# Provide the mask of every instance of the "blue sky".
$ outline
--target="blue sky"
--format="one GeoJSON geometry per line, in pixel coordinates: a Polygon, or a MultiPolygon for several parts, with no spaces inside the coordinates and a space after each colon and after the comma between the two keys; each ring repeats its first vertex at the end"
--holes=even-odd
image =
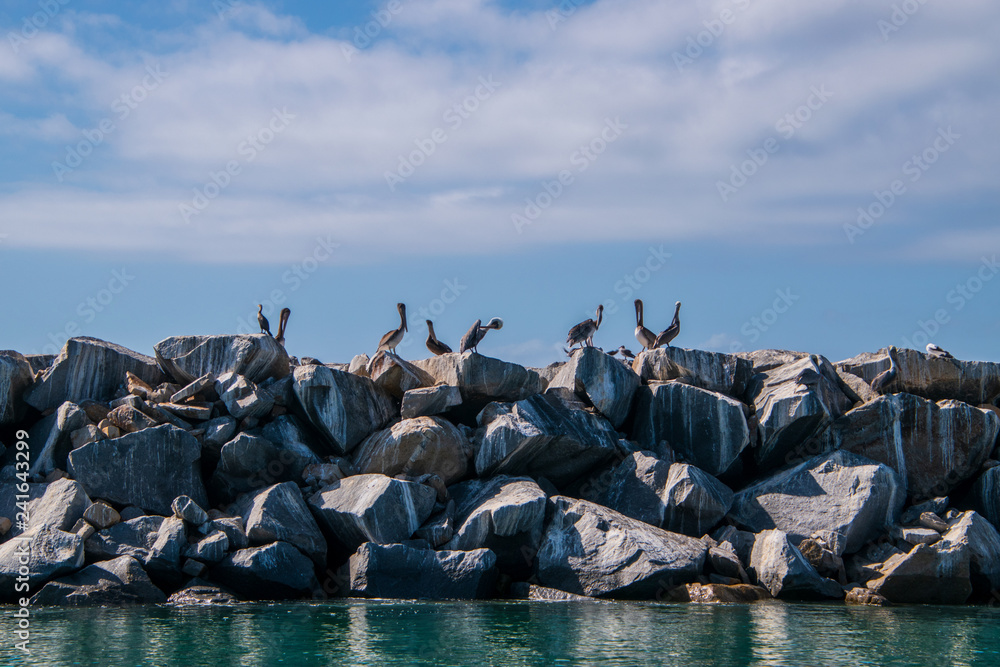
{"type": "Polygon", "coordinates": [[[211,2],[119,3],[77,0],[5,2],[0,12],[0,292],[4,315],[0,347],[49,353],[69,335],[96,335],[147,353],[166,335],[234,332],[253,322],[257,303],[292,307],[288,351],[336,362],[373,349],[382,333],[395,326],[395,302],[407,302],[413,327],[402,356],[423,357],[421,309],[436,321],[439,337],[454,345],[475,318],[503,317],[507,326],[489,337],[480,352],[532,365],[556,361],[567,330],[604,302],[607,310],[597,345],[635,347],[632,298],[644,298],[649,328],[666,328],[676,300],[683,301],[681,346],[727,351],[772,347],[815,351],[836,360],[890,344],[921,347],[930,339],[964,359],[1000,360],[1000,266],[998,101],[1000,8],[987,0],[793,3],[762,0],[573,2],[452,0],[380,2],[211,2]]]}

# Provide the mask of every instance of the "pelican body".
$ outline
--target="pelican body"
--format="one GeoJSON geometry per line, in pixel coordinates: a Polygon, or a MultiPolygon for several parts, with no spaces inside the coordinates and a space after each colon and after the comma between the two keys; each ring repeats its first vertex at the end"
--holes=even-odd
{"type": "Polygon", "coordinates": [[[676,338],[680,331],[679,311],[681,307],[681,302],[675,302],[675,312],[671,323],[665,330],[658,334],[654,343],[654,347],[660,347],[664,345],[670,346],[671,341],[676,338]]]}
{"type": "Polygon", "coordinates": [[[272,335],[269,328],[269,323],[267,319],[262,312],[262,304],[258,304],[258,308],[257,319],[260,329],[260,333],[265,333],[268,335],[272,335]]]}
{"type": "Polygon", "coordinates": [[[593,337],[599,328],[602,321],[604,305],[602,304],[598,306],[595,319],[588,319],[572,327],[568,333],[567,342],[571,350],[575,345],[585,346],[593,346],[593,337]]]}
{"type": "Polygon", "coordinates": [[[398,303],[397,307],[400,317],[400,326],[396,329],[390,331],[383,335],[379,343],[376,353],[383,351],[388,351],[395,354],[395,349],[402,340],[405,334],[408,330],[406,318],[406,308],[404,303],[398,303]]]}
{"type": "Polygon", "coordinates": [[[890,345],[887,349],[887,353],[890,363],[890,368],[875,376],[870,385],[873,391],[880,394],[885,393],[887,388],[896,378],[898,374],[898,367],[896,359],[896,348],[890,345]]]}
{"type": "Polygon", "coordinates": [[[434,330],[432,320],[426,320],[426,324],[428,329],[428,336],[426,342],[427,349],[435,355],[441,355],[451,353],[452,349],[447,345],[437,339],[434,330]]]}
{"type": "Polygon", "coordinates": [[[643,303],[640,299],[636,299],[634,303],[635,307],[637,325],[635,329],[635,337],[644,350],[653,349],[655,345],[656,335],[650,330],[643,325],[643,303]]]}
{"type": "Polygon", "coordinates": [[[477,348],[478,344],[482,341],[488,331],[492,329],[499,330],[503,327],[503,319],[494,316],[486,325],[482,325],[481,319],[477,319],[472,326],[460,341],[460,352],[463,353],[470,350],[478,353],[477,348]]]}
{"type": "Polygon", "coordinates": [[[952,354],[940,347],[931,343],[927,343],[926,350],[929,356],[936,358],[951,359],[956,359],[952,354]]]}
{"type": "Polygon", "coordinates": [[[275,339],[283,348],[285,344],[285,331],[288,319],[290,316],[290,309],[286,307],[281,310],[279,320],[278,332],[275,339]]]}

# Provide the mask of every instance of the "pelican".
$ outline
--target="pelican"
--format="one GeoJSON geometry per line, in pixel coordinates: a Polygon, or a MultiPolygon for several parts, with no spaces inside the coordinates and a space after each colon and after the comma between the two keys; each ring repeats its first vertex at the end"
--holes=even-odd
{"type": "Polygon", "coordinates": [[[426,342],[427,349],[435,355],[441,355],[451,353],[452,349],[447,345],[437,339],[434,330],[432,320],[426,320],[426,324],[428,329],[428,336],[426,342]]]}
{"type": "Polygon", "coordinates": [[[290,309],[286,307],[280,311],[278,332],[275,339],[283,348],[285,344],[285,337],[284,335],[288,319],[290,315],[290,309]]]}
{"type": "Polygon", "coordinates": [[[262,333],[265,333],[269,335],[272,335],[269,328],[269,323],[267,319],[262,312],[262,304],[258,304],[257,320],[262,333]]]}
{"type": "Polygon", "coordinates": [[[596,319],[588,319],[572,327],[568,333],[567,342],[571,351],[575,345],[581,345],[581,348],[585,345],[593,347],[593,337],[599,328],[602,321],[604,305],[602,304],[598,306],[596,313],[596,319]]]}
{"type": "Polygon", "coordinates": [[[470,350],[478,353],[477,348],[478,344],[482,341],[486,334],[491,329],[500,330],[503,326],[503,319],[494,316],[486,325],[481,325],[481,320],[477,320],[463,337],[460,342],[460,352],[463,353],[470,350]]]}
{"type": "Polygon", "coordinates": [[[640,299],[636,299],[634,303],[635,307],[637,325],[635,329],[635,337],[644,350],[653,348],[656,340],[656,335],[650,330],[643,325],[643,303],[640,299]]]}
{"type": "Polygon", "coordinates": [[[657,335],[654,346],[658,348],[664,345],[670,346],[670,342],[679,334],[680,328],[679,311],[681,307],[681,301],[675,302],[675,310],[672,322],[664,331],[657,335]]]}
{"type": "Polygon", "coordinates": [[[402,340],[405,334],[408,330],[406,319],[406,308],[404,303],[398,303],[397,306],[401,321],[399,328],[390,331],[383,335],[376,350],[376,354],[381,351],[388,351],[395,354],[395,349],[402,340]]]}
{"type": "Polygon", "coordinates": [[[898,367],[896,359],[896,355],[897,349],[893,346],[887,347],[887,353],[890,363],[890,367],[886,370],[876,376],[872,381],[870,385],[873,391],[877,393],[883,393],[890,384],[896,379],[898,372],[898,367]]]}

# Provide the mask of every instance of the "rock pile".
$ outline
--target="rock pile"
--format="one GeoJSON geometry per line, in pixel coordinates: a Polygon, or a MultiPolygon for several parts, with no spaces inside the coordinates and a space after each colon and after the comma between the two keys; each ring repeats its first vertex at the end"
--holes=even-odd
{"type": "Polygon", "coordinates": [[[888,365],[883,351],[834,364],[820,356],[768,349],[738,356],[676,348],[645,351],[628,367],[595,347],[579,350],[566,362],[535,370],[468,352],[409,362],[387,353],[346,364],[299,364],[267,335],[172,337],[154,346],[154,358],[93,338],[72,338],[55,359],[0,351],[0,600],[52,605],[211,604],[248,600],[345,596],[449,599],[503,597],[555,600],[602,598],[719,602],[789,599],[845,600],[853,604],[962,603],[1000,599],[1000,408],[1000,364],[944,361],[900,349],[896,393],[876,396],[866,384],[888,365]]]}

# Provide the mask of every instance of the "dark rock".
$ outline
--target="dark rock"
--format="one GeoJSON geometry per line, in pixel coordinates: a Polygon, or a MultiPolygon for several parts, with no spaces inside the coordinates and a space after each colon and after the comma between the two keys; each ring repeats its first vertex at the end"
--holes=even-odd
{"type": "Polygon", "coordinates": [[[236,604],[239,600],[229,592],[217,586],[196,579],[183,588],[172,594],[166,602],[178,606],[197,605],[227,605],[236,604]]]}
{"type": "Polygon", "coordinates": [[[376,473],[392,476],[398,475],[417,476],[425,474],[436,474],[447,484],[451,484],[463,478],[467,472],[472,445],[460,430],[444,419],[432,417],[420,417],[396,422],[391,428],[375,432],[363,441],[354,451],[353,461],[360,473],[376,473]]]}
{"type": "Polygon", "coordinates": [[[745,352],[741,352],[734,354],[739,358],[744,359],[750,363],[754,374],[760,373],[764,373],[779,366],[792,363],[809,356],[809,353],[793,351],[772,349],[757,350],[745,352]]]}
{"type": "Polygon", "coordinates": [[[113,508],[102,501],[99,501],[90,505],[83,513],[83,518],[98,530],[106,529],[120,522],[121,518],[120,514],[113,508]]]}
{"type": "MultiPolygon", "coordinates": [[[[218,563],[224,559],[230,547],[228,538],[223,530],[216,530],[196,542],[187,546],[182,553],[182,557],[193,559],[202,563],[218,563]]],[[[185,572],[194,576],[202,576],[203,572],[195,574],[185,572]]]]}
{"type": "Polygon", "coordinates": [[[172,513],[171,503],[178,495],[187,495],[200,505],[207,505],[206,493],[202,483],[199,464],[201,448],[196,439],[187,432],[169,424],[126,435],[116,439],[94,442],[71,452],[69,456],[69,468],[72,476],[80,482],[91,497],[100,497],[115,503],[136,505],[146,510],[166,515],[172,513]]]}
{"type": "Polygon", "coordinates": [[[931,512],[937,514],[942,514],[946,511],[949,501],[948,496],[933,498],[924,502],[918,503],[904,510],[899,519],[899,523],[903,525],[909,525],[916,524],[919,520],[921,515],[926,512],[931,512]]]}
{"type": "Polygon", "coordinates": [[[765,530],[758,535],[751,553],[750,566],[752,573],[763,587],[768,589],[772,596],[787,599],[843,599],[844,595],[843,590],[835,581],[822,577],[781,530],[765,530]]]}
{"type": "Polygon", "coordinates": [[[34,372],[28,360],[21,354],[12,350],[2,350],[0,354],[0,426],[13,424],[21,420],[25,413],[26,405],[23,400],[23,394],[32,384],[34,380],[34,372]]]}
{"type": "Polygon", "coordinates": [[[46,584],[31,600],[32,605],[73,606],[119,606],[131,604],[162,603],[167,600],[166,595],[154,585],[138,561],[128,556],[122,556],[113,560],[103,561],[89,566],[75,574],[46,584]]]}
{"type": "Polygon", "coordinates": [[[617,360],[597,348],[585,347],[582,351],[575,353],[548,384],[548,388],[563,387],[575,392],[582,400],[591,405],[615,427],[619,428],[629,414],[635,392],[640,383],[637,375],[617,360]]]}
{"type": "Polygon", "coordinates": [[[33,589],[43,582],[80,568],[84,562],[84,550],[83,539],[78,535],[47,526],[42,526],[0,544],[0,601],[10,601],[20,596],[15,591],[15,583],[19,577],[22,566],[28,568],[27,583],[33,589]]]}
{"type": "Polygon", "coordinates": [[[170,397],[170,403],[180,403],[186,399],[191,398],[200,393],[206,393],[210,395],[214,394],[214,386],[216,378],[215,373],[208,372],[189,383],[170,397]]]}
{"type": "Polygon", "coordinates": [[[271,484],[301,479],[302,472],[308,463],[302,460],[297,451],[285,449],[262,437],[245,433],[241,433],[223,447],[220,456],[220,461],[212,477],[209,485],[215,498],[224,503],[231,503],[241,494],[258,490],[271,484]]]}
{"type": "Polygon", "coordinates": [[[267,334],[252,334],[246,335],[188,336],[170,337],[156,344],[154,348],[156,359],[164,370],[184,386],[209,373],[213,373],[218,377],[226,373],[237,373],[258,384],[271,377],[279,378],[289,374],[289,359],[283,347],[267,334]]]}
{"type": "Polygon", "coordinates": [[[0,515],[15,520],[20,509],[16,505],[17,495],[27,495],[26,514],[28,519],[26,528],[22,528],[16,520],[8,533],[9,537],[14,537],[41,527],[48,527],[66,531],[70,531],[73,525],[80,519],[91,502],[84,489],[78,482],[67,479],[61,479],[49,484],[29,484],[27,494],[22,494],[11,484],[2,486],[3,492],[0,496],[0,515]]]}
{"type": "Polygon", "coordinates": [[[31,428],[28,440],[31,452],[31,463],[28,474],[35,475],[46,475],[57,469],[66,469],[68,453],[73,449],[72,436],[73,432],[89,424],[87,414],[73,403],[63,402],[54,413],[44,418],[31,428]]]}
{"type": "Polygon", "coordinates": [[[433,549],[438,549],[448,543],[454,535],[456,507],[454,501],[449,501],[444,510],[433,515],[414,533],[414,538],[425,540],[433,549]]]}
{"type": "Polygon", "coordinates": [[[377,385],[397,399],[401,400],[407,391],[433,386],[435,382],[428,373],[409,362],[405,361],[394,354],[383,352],[378,352],[368,365],[368,377],[377,385]]]}
{"type": "Polygon", "coordinates": [[[195,526],[200,526],[209,520],[207,512],[188,496],[182,495],[174,499],[171,504],[171,508],[173,516],[180,518],[195,526]]]}
{"type": "Polygon", "coordinates": [[[351,594],[360,597],[410,599],[474,599],[491,597],[496,578],[495,555],[487,549],[468,551],[437,551],[413,548],[402,544],[384,545],[365,543],[351,556],[349,564],[351,594]]]}
{"type": "Polygon", "coordinates": [[[772,599],[770,593],[763,587],[744,584],[725,585],[713,583],[708,584],[690,583],[685,585],[688,601],[695,603],[746,603],[772,599]]]}
{"type": "Polygon", "coordinates": [[[991,468],[982,474],[973,486],[972,495],[973,501],[978,512],[992,523],[994,527],[1000,527],[1000,466],[991,468]]]}
{"type": "Polygon", "coordinates": [[[289,481],[281,484],[274,485],[242,498],[239,503],[249,543],[256,546],[278,541],[294,545],[321,567],[326,565],[327,544],[307,506],[298,487],[289,481]]]}
{"type": "Polygon", "coordinates": [[[32,374],[37,374],[38,372],[46,370],[53,362],[56,358],[56,355],[52,354],[27,354],[29,355],[24,355],[31,368],[32,374]]]}
{"type": "Polygon", "coordinates": [[[89,560],[106,560],[125,555],[130,556],[141,562],[146,562],[159,534],[159,530],[164,520],[163,516],[142,516],[121,522],[98,532],[85,540],[85,550],[89,560]]]}
{"type": "Polygon", "coordinates": [[[324,447],[317,434],[302,421],[294,416],[286,414],[276,417],[262,429],[261,433],[264,437],[277,445],[282,450],[282,460],[288,460],[296,479],[300,479],[305,468],[311,465],[321,464],[321,460],[317,453],[323,451],[324,447]]]}
{"type": "Polygon", "coordinates": [[[280,599],[301,597],[319,589],[319,584],[315,575],[313,562],[297,548],[284,542],[275,542],[269,545],[239,550],[211,569],[211,579],[229,588],[244,597],[252,599],[280,599]]]}
{"type": "Polygon", "coordinates": [[[229,416],[224,416],[208,421],[205,425],[205,434],[203,438],[206,447],[221,452],[222,447],[231,440],[237,429],[237,421],[233,418],[229,416]]]}
{"type": "Polygon", "coordinates": [[[668,347],[640,352],[633,363],[643,382],[664,382],[676,380],[713,392],[723,394],[742,400],[754,369],[751,362],[738,356],[701,350],[668,347]]]}
{"type": "Polygon", "coordinates": [[[84,399],[106,402],[114,398],[116,390],[124,384],[127,371],[132,373],[146,382],[154,385],[163,381],[163,375],[155,360],[117,345],[89,337],[79,337],[68,340],[59,355],[41,377],[25,394],[25,401],[42,412],[56,407],[66,401],[78,403],[84,399]]]}
{"type": "Polygon", "coordinates": [[[241,517],[221,517],[212,520],[210,526],[211,531],[220,530],[226,534],[231,549],[236,550],[243,549],[249,546],[249,541],[245,531],[244,525],[241,517]]]}
{"type": "Polygon", "coordinates": [[[911,551],[891,556],[879,569],[881,576],[867,582],[867,588],[895,603],[948,604],[963,604],[972,592],[969,549],[964,545],[942,541],[932,545],[916,545],[911,551]]]}
{"type": "Polygon", "coordinates": [[[171,579],[180,571],[181,557],[187,546],[187,531],[182,519],[171,516],[161,522],[152,545],[146,558],[143,563],[150,572],[171,579]]]}
{"type": "Polygon", "coordinates": [[[440,414],[462,403],[461,393],[458,387],[446,385],[437,385],[437,386],[417,388],[406,391],[402,396],[401,417],[407,419],[423,416],[431,416],[440,414]]]}
{"type": "Polygon", "coordinates": [[[980,592],[987,596],[1000,589],[1000,534],[993,525],[975,511],[963,512],[959,519],[955,521],[942,537],[942,548],[946,545],[967,549],[969,553],[971,572],[975,584],[977,577],[983,579],[980,592]]]}
{"type": "Polygon", "coordinates": [[[235,373],[226,373],[219,376],[215,383],[215,390],[231,415],[238,420],[250,418],[260,418],[270,413],[274,405],[273,397],[267,392],[259,388],[254,382],[243,376],[235,373]]]}
{"type": "Polygon", "coordinates": [[[411,363],[428,373],[436,384],[444,384],[458,387],[462,397],[462,412],[474,415],[489,403],[497,401],[506,402],[520,401],[544,390],[544,383],[537,373],[518,365],[472,352],[444,354],[411,363]]]}
{"type": "Polygon", "coordinates": [[[891,606],[891,603],[885,598],[865,588],[856,587],[847,591],[845,598],[845,603],[850,604],[877,606],[891,606]]]}
{"type": "Polygon", "coordinates": [[[516,582],[510,586],[510,597],[514,599],[522,599],[538,601],[593,601],[593,598],[574,594],[525,582],[516,582]]]}

